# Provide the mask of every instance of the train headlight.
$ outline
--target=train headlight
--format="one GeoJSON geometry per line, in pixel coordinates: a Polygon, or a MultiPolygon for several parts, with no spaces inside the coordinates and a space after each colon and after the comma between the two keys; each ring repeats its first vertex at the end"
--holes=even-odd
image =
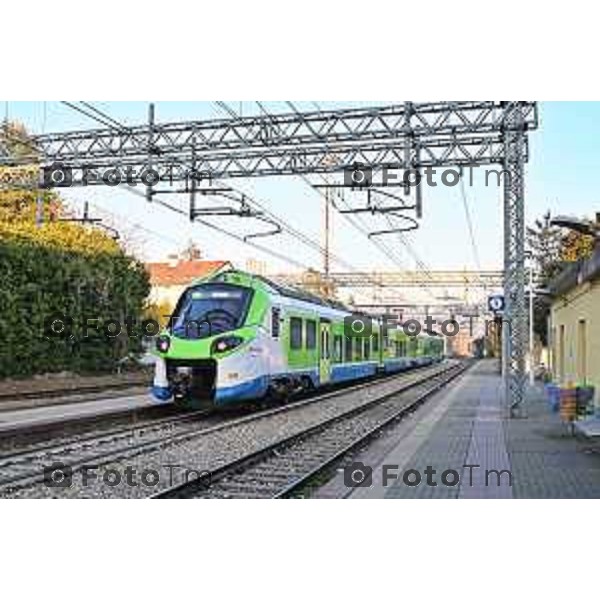
{"type": "Polygon", "coordinates": [[[237,347],[242,344],[244,340],[241,337],[232,335],[232,336],[221,337],[213,341],[211,348],[211,353],[216,354],[223,353],[231,350],[237,347]]]}
{"type": "Polygon", "coordinates": [[[159,352],[164,353],[168,352],[168,351],[170,347],[170,338],[167,336],[159,336],[156,341],[156,348],[159,352]]]}

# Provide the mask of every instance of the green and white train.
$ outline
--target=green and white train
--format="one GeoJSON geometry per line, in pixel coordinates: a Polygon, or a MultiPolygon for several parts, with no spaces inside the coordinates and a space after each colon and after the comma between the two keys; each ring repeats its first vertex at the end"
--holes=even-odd
{"type": "Polygon", "coordinates": [[[384,330],[381,321],[368,319],[372,330],[357,334],[352,324],[358,316],[341,305],[296,290],[283,287],[262,277],[231,269],[191,284],[180,298],[168,328],[156,340],[156,358],[153,396],[162,401],[172,399],[183,407],[197,408],[209,401],[217,405],[246,402],[266,398],[282,398],[304,390],[405,370],[441,360],[443,353],[443,339],[433,336],[408,337],[400,328],[384,330]]]}

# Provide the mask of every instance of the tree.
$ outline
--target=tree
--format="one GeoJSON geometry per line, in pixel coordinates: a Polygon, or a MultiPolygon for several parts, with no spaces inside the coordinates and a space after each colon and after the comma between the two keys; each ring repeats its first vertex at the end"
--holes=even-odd
{"type": "Polygon", "coordinates": [[[534,263],[534,268],[538,279],[542,285],[546,285],[561,269],[562,257],[562,239],[563,235],[561,230],[551,224],[552,217],[549,210],[539,219],[535,219],[533,227],[526,227],[526,236],[527,246],[534,263]]]}
{"type": "MultiPolygon", "coordinates": [[[[149,289],[149,278],[143,264],[125,253],[118,243],[103,231],[58,219],[63,207],[61,196],[50,190],[33,190],[26,187],[37,180],[38,166],[34,164],[23,167],[0,167],[0,297],[0,377],[69,370],[78,372],[109,371],[130,353],[139,351],[141,336],[118,335],[114,337],[104,333],[102,326],[114,319],[124,325],[128,316],[139,320],[149,289]],[[53,336],[47,325],[58,315],[73,320],[71,336],[53,336]],[[36,226],[36,208],[38,196],[42,199],[44,222],[42,227],[36,226]],[[101,329],[97,336],[82,326],[89,318],[96,319],[101,329]]],[[[4,126],[0,131],[0,149],[18,155],[22,152],[31,157],[33,151],[24,131],[17,126],[4,126]]]]}
{"type": "Polygon", "coordinates": [[[561,250],[561,260],[564,262],[573,262],[590,257],[594,250],[595,240],[592,236],[582,234],[576,231],[568,231],[562,239],[561,250]]]}
{"type": "MultiPolygon", "coordinates": [[[[527,246],[533,260],[536,283],[542,287],[546,286],[570,263],[589,257],[593,251],[595,242],[594,238],[575,231],[566,231],[551,224],[552,218],[549,210],[540,219],[536,219],[533,226],[526,228],[527,246]]],[[[534,318],[534,331],[540,338],[543,344],[547,344],[547,322],[549,311],[548,302],[539,298],[535,305],[534,318]]]]}

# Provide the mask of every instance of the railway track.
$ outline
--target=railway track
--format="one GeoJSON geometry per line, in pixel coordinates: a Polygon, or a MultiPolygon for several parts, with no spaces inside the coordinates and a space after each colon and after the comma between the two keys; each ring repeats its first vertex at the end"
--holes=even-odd
{"type": "Polygon", "coordinates": [[[422,378],[407,385],[403,389],[381,396],[342,414],[333,417],[306,430],[268,445],[258,450],[229,462],[192,480],[184,482],[154,494],[152,498],[285,498],[294,496],[307,487],[311,481],[328,471],[351,452],[366,443],[385,428],[414,410],[428,398],[466,370],[468,365],[458,363],[427,378],[422,378]]]}
{"type": "MultiPolygon", "coordinates": [[[[177,411],[173,406],[168,404],[131,407],[124,406],[114,410],[70,415],[59,419],[52,418],[36,420],[32,417],[32,421],[17,422],[13,424],[8,420],[8,427],[0,429],[0,456],[7,453],[29,448],[33,449],[38,445],[44,442],[53,443],[58,440],[65,440],[89,433],[101,433],[117,427],[134,427],[145,423],[149,421],[172,415],[177,411]]],[[[0,423],[3,418],[0,412],[0,423]]]]}
{"type": "MultiPolygon", "coordinates": [[[[73,439],[42,444],[8,453],[0,456],[0,489],[17,483],[22,484],[33,483],[43,480],[44,467],[53,462],[60,462],[74,469],[86,463],[100,464],[116,457],[120,454],[145,449],[156,443],[174,430],[180,433],[194,429],[200,420],[205,419],[204,424],[208,423],[213,413],[211,409],[202,411],[156,419],[143,424],[124,426],[101,433],[93,433],[77,436],[73,439]]],[[[216,415],[214,421],[220,422],[216,415]]]]}
{"type": "Polygon", "coordinates": [[[101,395],[105,398],[108,392],[113,398],[124,394],[135,393],[140,390],[148,389],[149,382],[141,380],[98,384],[92,385],[83,385],[79,387],[66,387],[35,390],[3,391],[0,395],[0,412],[22,408],[32,408],[40,406],[54,406],[64,404],[73,404],[94,399],[101,395]]]}
{"type": "Polygon", "coordinates": [[[214,410],[177,416],[169,419],[136,427],[127,427],[97,435],[90,435],[80,439],[44,445],[0,457],[0,496],[11,496],[15,490],[34,487],[44,481],[44,468],[53,463],[59,462],[75,471],[85,465],[105,465],[109,463],[118,463],[136,457],[149,455],[156,462],[166,449],[203,440],[211,447],[211,439],[225,444],[228,435],[240,437],[239,431],[253,429],[259,424],[276,432],[277,425],[268,426],[269,420],[279,418],[291,424],[294,414],[308,410],[316,414],[324,410],[343,412],[346,404],[350,404],[349,410],[353,407],[371,402],[370,395],[378,398],[412,386],[421,380],[448,368],[437,365],[379,380],[374,380],[317,395],[288,404],[271,408],[232,419],[230,415],[214,410]],[[353,398],[353,402],[345,402],[349,398],[353,398]]]}

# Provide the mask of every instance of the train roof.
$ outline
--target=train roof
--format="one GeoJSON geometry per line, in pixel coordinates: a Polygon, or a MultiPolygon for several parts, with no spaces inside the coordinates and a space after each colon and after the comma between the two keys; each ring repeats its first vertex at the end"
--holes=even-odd
{"type": "Polygon", "coordinates": [[[208,276],[195,281],[190,285],[197,285],[202,283],[217,282],[228,282],[251,286],[261,287],[270,293],[276,294],[282,297],[318,306],[329,309],[333,311],[340,311],[349,314],[358,315],[378,321],[383,317],[368,314],[361,311],[354,310],[343,303],[339,301],[325,298],[309,292],[289,285],[285,285],[264,276],[243,271],[231,268],[215,272],[208,276]]]}
{"type": "Polygon", "coordinates": [[[269,290],[281,296],[322,306],[350,312],[354,312],[351,309],[340,301],[328,299],[295,287],[284,285],[264,276],[234,269],[229,269],[216,272],[206,277],[195,280],[191,285],[220,281],[225,282],[238,279],[240,284],[245,279],[249,284],[258,283],[269,290]]]}

